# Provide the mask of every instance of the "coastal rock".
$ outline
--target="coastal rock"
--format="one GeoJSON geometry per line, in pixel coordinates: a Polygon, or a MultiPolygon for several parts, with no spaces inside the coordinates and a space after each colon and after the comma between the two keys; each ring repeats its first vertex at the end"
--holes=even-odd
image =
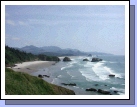
{"type": "Polygon", "coordinates": [[[25,68],[29,70],[31,69],[29,68],[25,68]]]}
{"type": "Polygon", "coordinates": [[[60,83],[63,85],[74,86],[76,86],[76,84],[74,83],[65,84],[67,83],[60,83]]]}
{"type": "Polygon", "coordinates": [[[66,57],[62,60],[65,61],[70,61],[72,60],[68,57],[66,57]]]}
{"type": "Polygon", "coordinates": [[[103,60],[99,58],[98,58],[92,58],[92,61],[90,62],[98,62],[103,60]]]}
{"type": "Polygon", "coordinates": [[[93,88],[88,88],[90,89],[86,89],[86,91],[97,91],[97,90],[93,88]]]}
{"type": "Polygon", "coordinates": [[[49,78],[51,76],[46,75],[42,75],[49,78]]]}
{"type": "Polygon", "coordinates": [[[92,56],[90,53],[88,56],[92,56]]]}
{"type": "Polygon", "coordinates": [[[95,86],[98,86],[98,84],[95,84],[95,86]]]}
{"type": "Polygon", "coordinates": [[[39,78],[43,78],[43,77],[40,73],[38,76],[39,78]]]}
{"type": "Polygon", "coordinates": [[[115,90],[115,91],[112,92],[117,93],[119,92],[115,90]]]}
{"type": "Polygon", "coordinates": [[[83,61],[90,61],[87,59],[83,59],[83,61]]]}
{"type": "Polygon", "coordinates": [[[14,64],[13,67],[18,66],[14,64]]]}
{"type": "Polygon", "coordinates": [[[109,95],[112,94],[108,91],[105,91],[101,89],[98,89],[98,93],[107,94],[105,95],[109,95]]]}
{"type": "Polygon", "coordinates": [[[14,65],[11,66],[11,68],[18,66],[14,64],[14,65]]]}
{"type": "Polygon", "coordinates": [[[111,74],[110,73],[109,77],[115,77],[115,75],[111,74]]]}

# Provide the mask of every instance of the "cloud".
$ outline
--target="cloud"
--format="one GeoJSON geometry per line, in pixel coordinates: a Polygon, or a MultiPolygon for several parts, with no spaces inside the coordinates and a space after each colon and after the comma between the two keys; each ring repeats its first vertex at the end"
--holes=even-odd
{"type": "Polygon", "coordinates": [[[18,24],[24,26],[28,25],[24,22],[22,21],[21,21],[19,21],[18,24]]]}
{"type": "Polygon", "coordinates": [[[10,20],[6,20],[6,23],[10,25],[14,26],[17,25],[13,22],[15,21],[10,20]]]}
{"type": "Polygon", "coordinates": [[[20,40],[20,38],[14,37],[12,37],[12,40],[20,40]]]}
{"type": "Polygon", "coordinates": [[[14,40],[16,41],[21,40],[19,39],[21,38],[17,37],[7,34],[5,34],[5,39],[14,40]]]}
{"type": "Polygon", "coordinates": [[[26,26],[27,25],[26,22],[20,21],[14,21],[9,19],[5,21],[7,22],[6,23],[13,26],[18,26],[18,25],[22,26],[26,26]],[[16,22],[16,23],[15,24],[15,22],[16,22]]]}

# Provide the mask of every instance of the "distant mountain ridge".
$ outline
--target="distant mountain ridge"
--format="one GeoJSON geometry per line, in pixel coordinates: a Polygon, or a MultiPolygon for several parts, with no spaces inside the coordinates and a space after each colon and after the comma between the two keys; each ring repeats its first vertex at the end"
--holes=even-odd
{"type": "MultiPolygon", "coordinates": [[[[56,56],[75,56],[82,55],[80,56],[85,55],[93,54],[96,55],[108,55],[107,53],[95,52],[89,52],[91,51],[87,52],[84,52],[77,49],[69,49],[71,48],[61,49],[60,47],[54,46],[48,46],[38,47],[31,45],[30,46],[26,46],[21,48],[18,48],[19,50],[24,51],[28,53],[37,54],[35,55],[40,54],[42,54],[56,56]]],[[[108,54],[110,55],[112,55],[112,54],[108,54]]]]}
{"type": "Polygon", "coordinates": [[[45,47],[40,47],[40,49],[42,49],[47,52],[55,52],[63,50],[59,47],[55,46],[43,46],[45,47]]]}

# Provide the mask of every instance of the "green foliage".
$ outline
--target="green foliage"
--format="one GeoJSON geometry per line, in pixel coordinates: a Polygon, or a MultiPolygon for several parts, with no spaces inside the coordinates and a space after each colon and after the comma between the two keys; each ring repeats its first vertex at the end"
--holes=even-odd
{"type": "Polygon", "coordinates": [[[58,57],[54,56],[48,56],[41,54],[39,54],[38,57],[40,60],[47,61],[60,61],[60,59],[58,57]]]}
{"type": "Polygon", "coordinates": [[[71,90],[58,86],[51,84],[47,82],[40,78],[33,76],[30,75],[25,73],[20,72],[16,72],[8,68],[6,68],[5,71],[5,88],[6,94],[11,95],[74,95],[75,93],[71,90]]]}
{"type": "Polygon", "coordinates": [[[20,63],[26,61],[31,61],[36,59],[37,57],[34,55],[30,53],[22,52],[16,49],[6,46],[5,47],[5,62],[6,66],[10,66],[14,64],[15,63],[20,63]]]}
{"type": "Polygon", "coordinates": [[[60,61],[60,59],[58,57],[54,56],[48,56],[41,54],[37,55],[37,56],[30,53],[25,53],[27,52],[20,51],[17,49],[12,48],[7,46],[5,46],[5,62],[6,66],[11,66],[15,64],[15,63],[19,63],[27,61],[39,60],[48,61],[60,61]]]}
{"type": "Polygon", "coordinates": [[[53,61],[52,57],[51,56],[47,56],[47,61],[53,61]]]}
{"type": "Polygon", "coordinates": [[[40,60],[46,61],[46,57],[48,56],[41,54],[39,54],[38,57],[40,60]]]}

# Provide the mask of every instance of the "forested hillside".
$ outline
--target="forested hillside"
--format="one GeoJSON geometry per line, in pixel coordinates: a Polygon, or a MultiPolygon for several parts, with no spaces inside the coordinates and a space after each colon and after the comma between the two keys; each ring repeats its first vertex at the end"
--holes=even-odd
{"type": "Polygon", "coordinates": [[[10,66],[14,64],[15,63],[17,63],[27,61],[37,60],[37,56],[33,55],[34,54],[23,52],[22,50],[22,52],[16,49],[6,46],[5,47],[5,62],[6,66],[10,66]]]}
{"type": "Polygon", "coordinates": [[[33,55],[32,53],[28,53],[21,51],[20,51],[17,49],[6,46],[5,47],[5,65],[7,66],[11,66],[15,64],[15,63],[19,63],[27,61],[41,60],[46,61],[60,61],[60,59],[58,57],[54,56],[48,56],[40,54],[41,55],[33,55]]]}

